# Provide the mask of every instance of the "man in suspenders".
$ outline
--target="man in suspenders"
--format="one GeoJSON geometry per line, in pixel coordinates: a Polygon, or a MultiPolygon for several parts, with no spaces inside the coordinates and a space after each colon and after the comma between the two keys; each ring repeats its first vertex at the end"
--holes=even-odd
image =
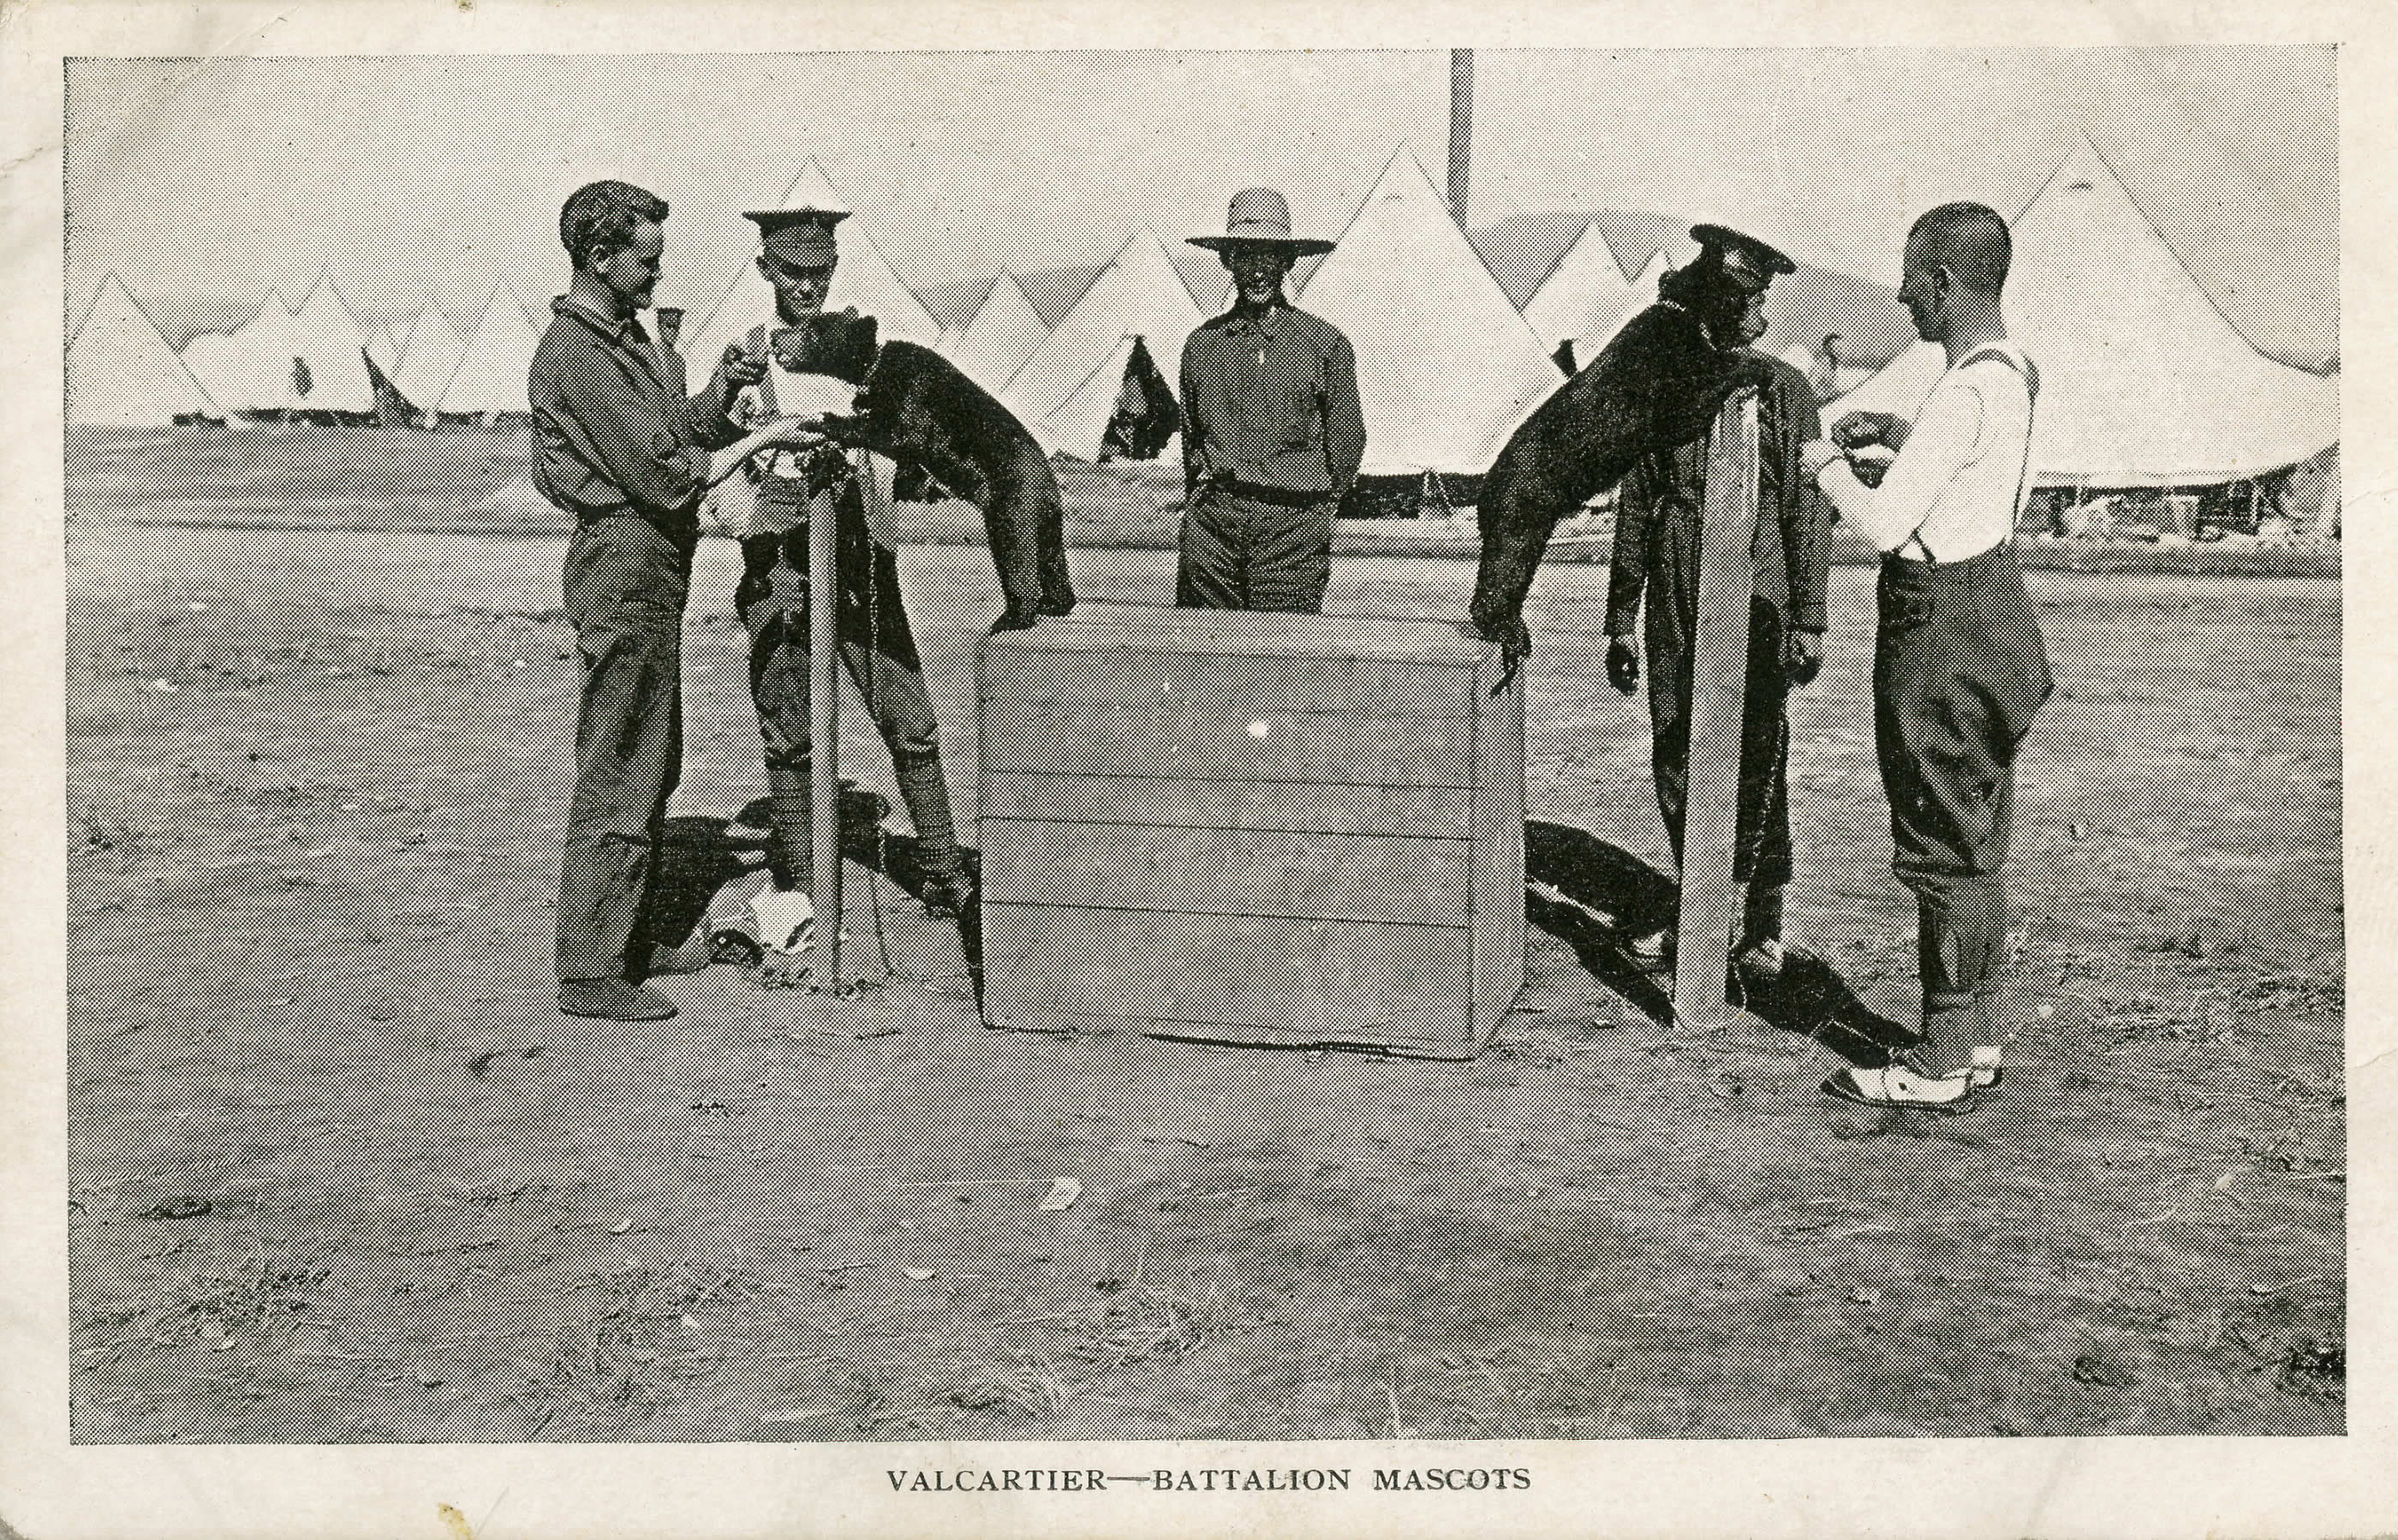
{"type": "Polygon", "coordinates": [[[2045,649],[2012,543],[2026,482],[2038,371],[2007,338],[2001,301],[2013,240],[2001,216],[1983,205],[1956,202],[1923,214],[1908,236],[1900,296],[1922,337],[1945,346],[1949,367],[1911,425],[1883,414],[1853,413],[1833,426],[1834,443],[1810,444],[1805,454],[1838,513],[1883,550],[1874,684],[1878,760],[1892,811],[1895,875],[1918,898],[1922,1035],[1905,1060],[1879,1070],[1844,1069],[1825,1083],[1831,1095],[1891,1109],[1952,1112],[1972,1108],[2001,1073],[1983,1012],[2006,945],[2003,867],[2013,818],[2014,755],[2052,686],[2045,649]]]}

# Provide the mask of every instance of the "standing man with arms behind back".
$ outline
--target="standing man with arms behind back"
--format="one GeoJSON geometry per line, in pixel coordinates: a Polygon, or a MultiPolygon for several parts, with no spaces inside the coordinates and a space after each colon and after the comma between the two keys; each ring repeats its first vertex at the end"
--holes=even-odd
{"type": "Polygon", "coordinates": [[[1225,236],[1190,237],[1191,244],[1216,250],[1233,279],[1233,306],[1195,330],[1185,344],[1180,367],[1187,493],[1178,572],[1178,605],[1192,608],[1320,613],[1329,577],[1331,539],[1337,506],[1357,476],[1367,442],[1354,351],[1339,329],[1289,304],[1282,286],[1297,257],[1331,251],[1330,240],[1293,238],[1287,201],[1274,190],[1260,188],[1238,192],[1231,201],[1225,236]]]}
{"type": "MultiPolygon", "coordinates": [[[[673,1017],[675,1006],[643,984],[653,961],[645,930],[666,806],[679,777],[681,754],[680,650],[700,500],[709,481],[712,450],[741,439],[727,412],[734,392],[758,376],[752,365],[728,358],[702,394],[687,399],[639,318],[659,279],[667,202],[623,182],[599,182],[576,191],[562,207],[559,234],[574,264],[571,290],[552,303],[553,317],[529,369],[534,483],[547,499],[575,519],[563,573],[564,610],[576,629],[581,665],[575,780],[556,918],[559,1008],[571,1014],[635,1021],[673,1017]]],[[[806,439],[796,425],[775,425],[736,447],[806,439]]]]}
{"type": "Polygon", "coordinates": [[[1923,339],[1943,344],[1949,365],[1912,424],[1885,414],[1853,412],[1834,425],[1835,444],[1807,446],[1824,494],[1882,551],[1874,689],[1878,758],[1892,809],[1895,875],[1918,898],[1922,1035],[1906,1060],[1879,1070],[1843,1069],[1825,1083],[1828,1093],[1872,1106],[1952,1112],[1970,1108],[2001,1073],[1985,1012],[2006,946],[2003,868],[2013,822],[2015,754],[2052,686],[2044,643],[2012,543],[2026,486],[2039,371],[2007,336],[2000,297],[2012,258],[2012,236],[1998,213],[1981,204],[1951,203],[1922,215],[1908,236],[1900,296],[1923,339]]]}

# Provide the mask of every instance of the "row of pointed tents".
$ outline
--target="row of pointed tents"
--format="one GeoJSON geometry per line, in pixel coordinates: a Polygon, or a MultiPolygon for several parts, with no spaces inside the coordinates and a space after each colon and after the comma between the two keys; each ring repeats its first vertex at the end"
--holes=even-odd
{"type": "Polygon", "coordinates": [[[539,334],[520,304],[504,287],[494,290],[471,330],[462,336],[440,308],[428,302],[402,333],[363,325],[327,277],[320,277],[296,309],[274,291],[233,331],[195,334],[179,354],[120,279],[111,273],[70,341],[67,357],[67,416],[76,426],[141,427],[250,414],[325,414],[344,418],[371,417],[397,401],[411,411],[461,416],[526,411],[525,376],[539,334]]]}
{"type": "MultiPolygon", "coordinates": [[[[2310,458],[2338,439],[2338,383],[2265,358],[2225,318],[2085,138],[2015,220],[2016,265],[2007,291],[2011,327],[2044,372],[2034,463],[2045,485],[2214,485],[2266,475],[2310,458]]],[[[1585,226],[1518,310],[1474,249],[1414,153],[1401,145],[1325,259],[1294,276],[1297,301],[1346,332],[1357,355],[1370,476],[1472,475],[1485,469],[1508,434],[1558,385],[1560,365],[1587,362],[1653,295],[1669,256],[1661,249],[1627,276],[1596,223],[1585,226]]],[[[497,288],[465,337],[429,303],[404,335],[364,328],[323,277],[295,311],[273,295],[234,332],[195,336],[178,357],[112,275],[68,350],[71,421],[153,425],[209,412],[374,411],[378,376],[409,407],[445,417],[525,411],[525,375],[539,332],[515,296],[497,288]]],[[[936,347],[1005,402],[1051,453],[1099,459],[1130,377],[1171,375],[1185,341],[1221,294],[1196,294],[1153,230],[1136,231],[1052,326],[1015,274],[1002,272],[968,318],[945,329],[890,266],[859,220],[849,222],[829,304],[877,316],[883,335],[936,347]]],[[[747,260],[680,343],[695,371],[774,312],[771,290],[747,260]]],[[[1842,398],[1839,405],[1913,413],[1945,366],[1937,346],[1918,344],[1842,398]]],[[[850,207],[813,158],[783,195],[782,207],[850,207]]]]}

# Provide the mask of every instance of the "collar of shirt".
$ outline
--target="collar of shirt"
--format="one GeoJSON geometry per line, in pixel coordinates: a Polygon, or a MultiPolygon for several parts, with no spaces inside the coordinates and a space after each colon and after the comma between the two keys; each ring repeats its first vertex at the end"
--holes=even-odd
{"type": "Polygon", "coordinates": [[[1277,301],[1263,307],[1254,308],[1236,303],[1230,315],[1226,330],[1233,333],[1246,333],[1278,338],[1290,308],[1286,301],[1277,301]]]}
{"type": "Polygon", "coordinates": [[[554,298],[552,307],[554,313],[573,316],[603,336],[621,344],[637,345],[644,349],[651,347],[648,334],[635,316],[617,317],[606,315],[571,293],[554,298]]]}

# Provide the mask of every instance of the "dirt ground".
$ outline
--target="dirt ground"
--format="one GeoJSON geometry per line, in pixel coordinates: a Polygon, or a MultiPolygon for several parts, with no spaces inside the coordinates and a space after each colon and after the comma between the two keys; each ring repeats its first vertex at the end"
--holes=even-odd
{"type": "MultiPolygon", "coordinates": [[[[74,1436],[103,1442],[2338,1433],[2345,1423],[2338,581],[2037,574],[2061,688],[2025,760],[2006,1086],[1962,1119],[1886,1119],[1817,1092],[1867,1015],[1912,1016],[1911,913],[1899,904],[1870,747],[1866,574],[1837,571],[1826,671],[1795,706],[1793,934],[1825,964],[1737,1028],[1700,1034],[1661,1023],[1655,991],[1617,966],[1598,920],[1663,882],[1641,711],[1602,682],[1603,568],[1560,567],[1540,585],[1530,705],[1531,984],[1480,1060],[1465,1065],[986,1032],[976,1020],[959,935],[853,863],[847,961],[867,990],[837,1006],[757,987],[729,967],[664,982],[682,1015],[635,1029],[559,1017],[547,968],[574,684],[553,537],[161,528],[118,516],[206,518],[176,487],[102,484],[86,461],[68,544],[74,1436]],[[1082,1195],[1060,1213],[1039,1205],[1068,1176],[1082,1195]]],[[[707,547],[690,625],[686,855],[721,862],[715,831],[761,790],[726,547],[707,547]]],[[[971,636],[998,608],[988,557],[969,547],[902,553],[963,812],[974,805],[971,636]]],[[[1455,614],[1472,573],[1453,561],[1345,561],[1335,613],[1455,614]]],[[[1084,593],[1119,601],[1169,597],[1170,557],[1078,552],[1084,593]]],[[[844,770],[888,797],[888,765],[850,710],[844,770]]],[[[325,481],[353,501],[416,494],[344,477],[325,481]]]]}

